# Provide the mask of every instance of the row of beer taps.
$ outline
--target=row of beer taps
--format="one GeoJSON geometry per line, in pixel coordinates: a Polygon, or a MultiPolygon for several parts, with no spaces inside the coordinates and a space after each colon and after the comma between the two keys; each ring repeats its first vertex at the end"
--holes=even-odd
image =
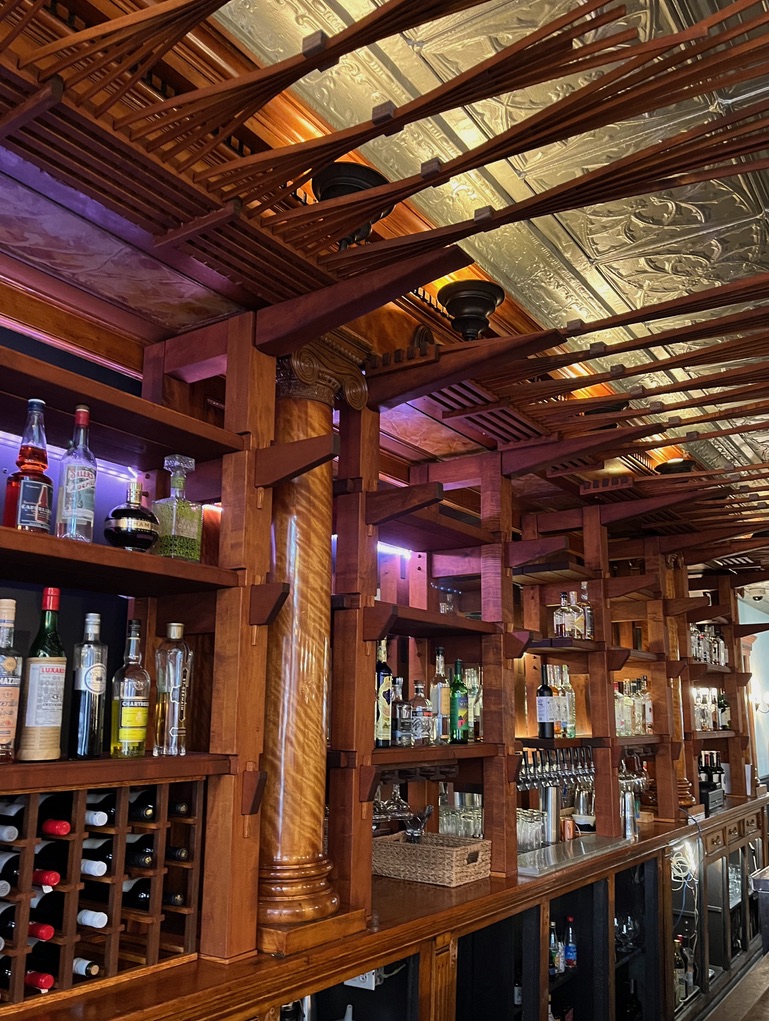
{"type": "Polygon", "coordinates": [[[520,791],[527,791],[545,787],[593,788],[595,771],[591,747],[576,748],[524,750],[518,775],[517,786],[520,791]]]}

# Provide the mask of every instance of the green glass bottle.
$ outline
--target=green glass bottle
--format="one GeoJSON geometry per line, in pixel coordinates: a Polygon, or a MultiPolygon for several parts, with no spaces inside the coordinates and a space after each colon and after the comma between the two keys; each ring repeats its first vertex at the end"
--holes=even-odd
{"type": "Polygon", "coordinates": [[[39,630],[32,644],[25,666],[21,695],[19,743],[16,757],[22,761],[41,761],[59,759],[61,752],[60,745],[63,699],[66,680],[67,660],[58,630],[58,617],[60,593],[59,588],[44,588],[42,600],[42,613],[39,630]]]}
{"type": "Polygon", "coordinates": [[[455,667],[450,690],[450,743],[465,744],[469,742],[468,707],[468,690],[463,680],[462,671],[462,661],[458,658],[455,662],[455,667]]]}

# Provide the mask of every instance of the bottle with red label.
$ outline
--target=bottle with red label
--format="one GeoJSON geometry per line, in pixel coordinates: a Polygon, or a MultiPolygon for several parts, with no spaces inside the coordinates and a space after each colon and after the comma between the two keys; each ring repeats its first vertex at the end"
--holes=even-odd
{"type": "Polygon", "coordinates": [[[45,473],[48,466],[47,447],[44,424],[44,401],[37,399],[29,399],[27,418],[16,463],[19,470],[8,477],[3,518],[3,526],[29,531],[50,533],[51,515],[53,500],[53,482],[45,473]]]}
{"type": "Polygon", "coordinates": [[[58,630],[58,618],[60,589],[46,587],[43,591],[41,623],[25,664],[21,703],[19,737],[17,759],[24,761],[39,761],[59,759],[61,754],[61,736],[62,714],[66,677],[67,660],[58,630]]]}
{"type": "Polygon", "coordinates": [[[72,441],[62,459],[57,505],[55,533],[57,537],[90,542],[93,536],[94,508],[97,465],[96,459],[89,447],[89,408],[84,405],[77,405],[75,413],[74,432],[72,441]]]}

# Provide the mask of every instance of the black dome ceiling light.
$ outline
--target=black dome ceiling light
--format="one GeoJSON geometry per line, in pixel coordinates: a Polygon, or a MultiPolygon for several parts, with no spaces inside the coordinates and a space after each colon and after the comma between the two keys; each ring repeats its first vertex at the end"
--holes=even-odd
{"type": "Polygon", "coordinates": [[[497,284],[487,280],[476,279],[452,282],[442,287],[437,296],[438,300],[452,319],[452,328],[463,336],[464,340],[474,340],[489,327],[489,317],[505,298],[505,291],[497,284]]]}
{"type": "Polygon", "coordinates": [[[662,475],[681,474],[686,474],[694,471],[697,467],[696,462],[690,458],[676,457],[659,464],[654,468],[655,472],[662,475]]]}
{"type": "MultiPolygon", "coordinates": [[[[351,161],[337,161],[322,169],[312,177],[311,181],[314,197],[320,202],[347,196],[389,183],[383,175],[371,167],[351,161]]],[[[373,219],[363,224],[338,241],[340,250],[344,251],[351,245],[365,240],[370,235],[373,223],[384,218],[392,212],[393,206],[389,206],[373,219]]]]}

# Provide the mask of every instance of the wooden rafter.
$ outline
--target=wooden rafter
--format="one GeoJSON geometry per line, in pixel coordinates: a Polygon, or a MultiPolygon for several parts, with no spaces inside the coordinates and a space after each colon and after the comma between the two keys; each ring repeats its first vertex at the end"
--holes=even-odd
{"type": "Polygon", "coordinates": [[[0,5],[0,26],[9,25],[9,30],[0,39],[0,52],[9,47],[31,22],[44,5],[45,0],[1,0],[0,5]],[[10,20],[15,15],[15,21],[10,20]]]}

